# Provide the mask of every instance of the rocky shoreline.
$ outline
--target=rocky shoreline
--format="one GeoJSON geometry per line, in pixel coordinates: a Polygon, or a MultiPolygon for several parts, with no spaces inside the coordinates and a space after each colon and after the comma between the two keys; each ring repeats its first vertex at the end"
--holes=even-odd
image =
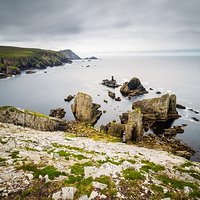
{"type": "MultiPolygon", "coordinates": [[[[86,93],[79,92],[74,96],[68,95],[64,102],[69,102],[72,100],[71,110],[75,117],[76,121],[68,121],[63,119],[66,113],[63,108],[51,109],[49,116],[39,113],[10,106],[4,106],[0,107],[0,144],[1,148],[0,167],[0,197],[7,199],[32,199],[41,197],[49,199],[126,199],[132,197],[143,199],[159,199],[161,194],[163,199],[168,197],[174,199],[181,198],[193,199],[200,198],[199,184],[200,176],[200,164],[183,159],[185,158],[189,159],[195,152],[194,150],[174,137],[176,134],[183,133],[185,124],[159,130],[159,124],[165,123],[170,120],[174,120],[180,117],[176,108],[185,109],[182,105],[176,103],[176,95],[172,94],[165,94],[160,97],[136,101],[132,102],[132,109],[120,116],[120,123],[113,121],[97,129],[93,126],[105,111],[100,111],[101,105],[94,103],[92,97],[86,93]],[[145,133],[149,130],[155,130],[154,133],[145,133]]],[[[145,94],[148,91],[144,88],[139,79],[134,77],[130,81],[123,84],[120,90],[124,98],[129,98],[145,94]]],[[[114,92],[108,91],[108,96],[117,101],[121,101],[121,98],[116,96],[114,92]]],[[[108,82],[104,81],[106,86],[110,87],[117,84],[113,77],[108,82]]],[[[191,110],[193,113],[198,111],[191,110]]]]}

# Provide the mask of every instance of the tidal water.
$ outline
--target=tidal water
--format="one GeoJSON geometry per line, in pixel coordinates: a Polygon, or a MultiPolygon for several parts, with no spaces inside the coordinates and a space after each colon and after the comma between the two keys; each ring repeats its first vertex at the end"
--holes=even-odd
{"type": "MultiPolygon", "coordinates": [[[[0,80],[0,105],[11,105],[44,113],[49,114],[50,109],[61,107],[65,108],[66,112],[66,119],[70,120],[75,118],[71,112],[71,106],[73,99],[69,104],[63,101],[69,94],[75,95],[79,91],[84,92],[92,96],[94,102],[101,105],[101,110],[106,110],[107,112],[101,116],[96,125],[106,124],[113,120],[119,120],[119,115],[126,111],[131,110],[132,101],[136,101],[145,98],[159,97],[155,91],[160,91],[162,95],[166,93],[176,94],[177,98],[177,102],[189,108],[200,111],[200,55],[133,55],[126,55],[117,55],[103,56],[100,60],[84,61],[75,61],[71,64],[67,64],[63,66],[48,68],[44,70],[39,70],[34,74],[23,74],[18,76],[0,80]],[[131,100],[120,95],[119,88],[114,89],[110,89],[100,84],[103,79],[110,79],[113,75],[119,84],[129,80],[133,77],[138,77],[141,81],[146,89],[152,88],[154,89],[147,94],[131,100]],[[117,102],[111,99],[107,94],[108,90],[114,91],[123,101],[117,102]],[[104,99],[108,100],[108,103],[104,103],[104,99]],[[88,65],[91,67],[86,67],[88,65]]],[[[200,122],[195,122],[192,117],[200,119],[200,115],[187,110],[178,110],[182,117],[174,121],[173,125],[189,124],[184,128],[185,132],[176,136],[194,149],[197,153],[190,160],[200,160],[200,122]]]]}

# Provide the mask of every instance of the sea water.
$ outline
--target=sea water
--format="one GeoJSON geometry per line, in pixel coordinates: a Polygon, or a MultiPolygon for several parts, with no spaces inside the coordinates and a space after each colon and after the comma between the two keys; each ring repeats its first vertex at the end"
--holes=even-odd
{"type": "MultiPolygon", "coordinates": [[[[102,115],[96,125],[97,127],[114,120],[119,121],[119,115],[132,109],[132,102],[146,98],[158,97],[167,93],[176,94],[177,98],[177,102],[189,108],[200,111],[200,55],[181,55],[173,54],[169,55],[157,54],[125,54],[123,55],[113,55],[100,57],[100,59],[88,61],[88,60],[75,61],[71,64],[66,64],[62,66],[50,68],[43,70],[36,70],[36,74],[27,74],[23,73],[18,76],[0,80],[0,105],[11,105],[40,112],[45,114],[49,114],[50,109],[61,107],[66,109],[66,119],[70,120],[74,119],[71,109],[72,101],[68,103],[63,101],[69,94],[74,95],[78,92],[84,92],[92,96],[94,102],[101,105],[101,110],[106,110],[106,113],[102,115]],[[123,84],[124,82],[129,80],[133,77],[138,77],[149,93],[133,99],[129,100],[121,95],[118,88],[114,89],[101,85],[102,79],[111,79],[111,75],[115,78],[119,84],[123,84]],[[115,101],[108,96],[108,90],[115,92],[117,97],[121,97],[121,102],[115,101]],[[161,95],[156,94],[157,90],[161,92],[161,95]],[[153,91],[148,89],[153,87],[153,91]],[[104,103],[105,99],[109,103],[104,103]]],[[[197,153],[190,159],[195,160],[200,160],[200,122],[195,122],[192,117],[200,118],[199,114],[196,114],[188,110],[182,110],[178,109],[179,113],[182,117],[174,121],[173,125],[189,124],[184,128],[185,132],[182,134],[177,134],[176,138],[178,138],[190,146],[194,148],[197,153]]]]}

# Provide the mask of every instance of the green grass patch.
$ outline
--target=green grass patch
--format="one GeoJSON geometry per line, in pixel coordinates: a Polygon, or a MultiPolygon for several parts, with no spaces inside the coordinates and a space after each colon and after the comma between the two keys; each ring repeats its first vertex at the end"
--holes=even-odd
{"type": "Polygon", "coordinates": [[[185,167],[190,167],[195,165],[191,164],[193,163],[187,162],[182,165],[178,167],[174,167],[175,169],[183,173],[187,173],[188,174],[194,178],[200,180],[200,173],[194,170],[190,169],[185,169],[185,167]]]}
{"type": "Polygon", "coordinates": [[[139,179],[143,180],[146,178],[139,172],[138,172],[131,168],[126,168],[128,169],[123,170],[123,175],[126,180],[138,180],[139,179]]]}
{"type": "Polygon", "coordinates": [[[14,159],[19,158],[18,154],[19,156],[19,151],[13,151],[13,153],[12,151],[10,155],[12,159],[14,159]]]}
{"type": "Polygon", "coordinates": [[[1,157],[0,158],[0,162],[2,162],[6,161],[6,159],[1,157]]]}
{"type": "Polygon", "coordinates": [[[157,172],[165,170],[165,168],[163,166],[155,164],[155,163],[145,160],[142,160],[142,163],[146,164],[140,168],[142,169],[140,170],[147,172],[148,174],[149,170],[155,171],[153,172],[157,172]]]}
{"type": "Polygon", "coordinates": [[[29,171],[33,172],[34,178],[38,179],[40,175],[44,177],[46,175],[48,175],[49,179],[53,180],[56,177],[60,177],[58,176],[63,175],[65,176],[66,174],[57,170],[55,167],[51,166],[47,166],[40,169],[35,165],[33,164],[26,164],[28,165],[24,165],[16,168],[18,169],[17,170],[29,171]]]}
{"type": "Polygon", "coordinates": [[[63,157],[67,160],[69,160],[69,157],[71,154],[63,150],[61,150],[55,153],[59,153],[57,154],[61,157],[63,157]]]}
{"type": "Polygon", "coordinates": [[[84,163],[80,164],[82,163],[76,163],[72,166],[70,167],[71,171],[72,174],[82,176],[83,178],[84,174],[84,167],[87,166],[91,166],[95,165],[91,162],[88,162],[84,163]]]}
{"type": "Polygon", "coordinates": [[[131,159],[130,159],[125,160],[131,163],[131,164],[135,164],[137,162],[135,160],[131,159]]]}
{"type": "Polygon", "coordinates": [[[86,179],[83,179],[79,182],[78,182],[76,186],[78,190],[77,191],[75,195],[75,199],[77,197],[83,196],[81,195],[86,195],[90,196],[90,195],[94,188],[92,184],[93,180],[92,177],[90,177],[86,179]]]}
{"type": "Polygon", "coordinates": [[[65,149],[77,151],[81,153],[94,154],[95,154],[95,151],[88,151],[78,147],[68,146],[70,145],[64,145],[56,143],[53,143],[52,146],[56,148],[65,148],[65,149]]]}
{"type": "Polygon", "coordinates": [[[167,177],[169,176],[163,175],[159,175],[158,174],[157,179],[161,181],[166,185],[168,185],[175,189],[184,189],[185,186],[187,186],[193,189],[193,190],[197,190],[198,188],[195,184],[191,182],[187,182],[180,180],[172,178],[167,177]]]}
{"type": "Polygon", "coordinates": [[[64,180],[65,184],[71,184],[69,185],[74,184],[79,182],[83,179],[82,176],[79,176],[71,175],[70,176],[69,175],[65,181],[64,180]]]}
{"type": "Polygon", "coordinates": [[[186,162],[183,164],[179,166],[182,168],[194,166],[192,162],[186,162]]]}
{"type": "Polygon", "coordinates": [[[107,185],[107,188],[106,188],[100,192],[103,194],[105,194],[105,195],[110,197],[113,198],[116,196],[117,192],[117,190],[114,182],[112,181],[110,176],[101,176],[97,178],[96,177],[94,181],[102,183],[107,185]]]}
{"type": "Polygon", "coordinates": [[[96,162],[100,165],[105,164],[103,163],[108,163],[109,162],[115,165],[119,165],[123,163],[125,160],[123,159],[116,161],[118,160],[111,159],[108,157],[107,156],[106,160],[99,160],[96,162]]]}
{"type": "Polygon", "coordinates": [[[38,150],[27,146],[24,148],[28,151],[31,151],[38,152],[38,150]]]}
{"type": "Polygon", "coordinates": [[[2,144],[6,144],[7,142],[8,141],[4,141],[3,138],[0,137],[0,143],[2,144]]]}
{"type": "Polygon", "coordinates": [[[151,188],[154,192],[163,193],[163,188],[161,186],[153,184],[150,185],[151,188]]]}

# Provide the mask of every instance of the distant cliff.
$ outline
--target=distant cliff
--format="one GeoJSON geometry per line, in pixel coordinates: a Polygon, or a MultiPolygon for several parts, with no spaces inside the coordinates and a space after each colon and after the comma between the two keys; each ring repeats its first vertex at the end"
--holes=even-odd
{"type": "Polygon", "coordinates": [[[67,58],[71,60],[76,60],[81,59],[79,56],[69,49],[65,50],[58,51],[61,53],[67,58]]]}
{"type": "Polygon", "coordinates": [[[9,47],[7,46],[0,46],[0,77],[4,78],[5,77],[12,75],[20,74],[21,70],[32,69],[43,69],[49,66],[58,66],[63,64],[64,63],[71,63],[72,61],[64,56],[63,54],[55,51],[39,49],[29,48],[9,47]]]}

